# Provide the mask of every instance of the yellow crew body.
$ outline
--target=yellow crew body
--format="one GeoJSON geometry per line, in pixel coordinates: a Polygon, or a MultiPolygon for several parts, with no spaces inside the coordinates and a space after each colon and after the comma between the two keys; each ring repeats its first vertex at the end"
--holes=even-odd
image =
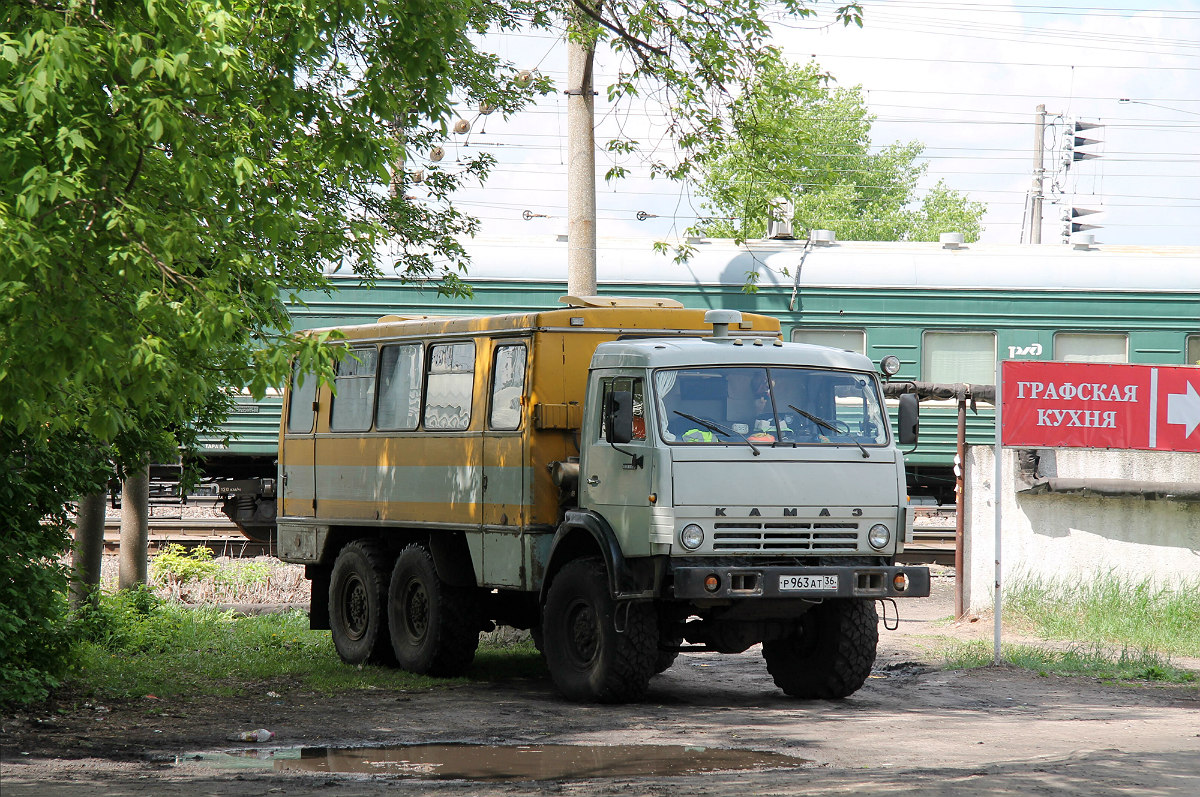
{"type": "MultiPolygon", "coordinates": [[[[563,297],[568,308],[482,317],[382,318],[379,323],[339,328],[353,357],[343,358],[334,389],[293,383],[286,398],[280,437],[279,474],[282,500],[277,539],[281,559],[314,564],[324,559],[325,536],[342,526],[464,531],[478,586],[538,589],[545,550],[561,518],[565,497],[555,473],[579,459],[578,437],[590,362],[597,344],[626,337],[706,336],[712,333],[703,310],[686,309],[673,300],[563,297]]],[[[745,313],[734,335],[778,337],[778,320],[745,313]]]]}

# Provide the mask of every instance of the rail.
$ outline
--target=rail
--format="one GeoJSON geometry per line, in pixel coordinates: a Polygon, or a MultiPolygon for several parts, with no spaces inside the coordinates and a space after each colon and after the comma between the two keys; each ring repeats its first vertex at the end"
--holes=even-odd
{"type": "Polygon", "coordinates": [[[954,566],[956,531],[956,514],[954,506],[918,506],[915,512],[913,542],[907,543],[904,551],[897,559],[907,564],[935,564],[949,566],[954,566]]]}
{"type": "MultiPolygon", "coordinates": [[[[273,544],[247,539],[232,521],[214,518],[167,519],[151,517],[149,521],[148,550],[153,554],[172,544],[182,545],[186,548],[207,547],[217,556],[248,557],[274,554],[273,544]]],[[[116,552],[120,546],[120,519],[105,519],[104,547],[107,552],[116,552]]]]}

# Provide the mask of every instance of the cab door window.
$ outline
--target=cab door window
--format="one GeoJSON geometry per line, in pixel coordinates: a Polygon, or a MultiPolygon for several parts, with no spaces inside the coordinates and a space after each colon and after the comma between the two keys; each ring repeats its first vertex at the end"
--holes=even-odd
{"type": "Polygon", "coordinates": [[[608,395],[614,391],[624,391],[632,393],[633,415],[633,440],[646,440],[646,429],[643,380],[638,377],[604,378],[601,383],[602,389],[602,394],[598,409],[601,413],[600,424],[600,439],[606,439],[607,433],[603,409],[607,402],[608,395]]]}

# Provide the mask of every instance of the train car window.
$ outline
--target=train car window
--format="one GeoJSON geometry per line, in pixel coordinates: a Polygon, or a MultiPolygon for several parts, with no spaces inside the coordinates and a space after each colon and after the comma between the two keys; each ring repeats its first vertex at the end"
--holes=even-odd
{"type": "Polygon", "coordinates": [[[1187,337],[1186,346],[1186,364],[1191,365],[1200,365],[1200,335],[1192,335],[1187,337]]]}
{"type": "Polygon", "coordinates": [[[1069,362],[1118,363],[1128,363],[1128,338],[1127,334],[1075,333],[1058,332],[1054,337],[1054,360],[1069,362]]]}
{"type": "Polygon", "coordinates": [[[459,431],[467,429],[470,423],[475,364],[475,344],[471,342],[434,345],[430,347],[424,418],[425,429],[443,431],[459,431]]]}
{"type": "Polygon", "coordinates": [[[298,362],[293,370],[287,413],[287,425],[286,429],[288,433],[306,434],[313,431],[315,415],[313,408],[318,382],[315,374],[301,371],[298,362]]]}
{"type": "Polygon", "coordinates": [[[376,429],[391,431],[407,431],[417,429],[420,421],[420,407],[422,380],[422,346],[418,344],[384,345],[380,351],[379,386],[376,414],[376,429]]]}
{"type": "Polygon", "coordinates": [[[521,427],[521,400],[524,394],[526,365],[526,349],[524,345],[502,345],[496,349],[492,372],[491,408],[489,418],[489,428],[497,430],[515,430],[521,427]]]}
{"type": "Polygon", "coordinates": [[[827,328],[810,328],[806,327],[792,329],[792,342],[823,346],[856,352],[861,354],[865,354],[865,331],[827,328]]]}
{"type": "Polygon", "coordinates": [[[996,335],[991,332],[928,331],[923,334],[922,380],[935,383],[968,384],[992,384],[995,380],[996,352],[996,335]]]}
{"type": "Polygon", "coordinates": [[[334,385],[335,391],[331,406],[330,427],[332,431],[367,431],[371,428],[375,390],[377,351],[374,347],[353,349],[338,362],[334,385]]]}

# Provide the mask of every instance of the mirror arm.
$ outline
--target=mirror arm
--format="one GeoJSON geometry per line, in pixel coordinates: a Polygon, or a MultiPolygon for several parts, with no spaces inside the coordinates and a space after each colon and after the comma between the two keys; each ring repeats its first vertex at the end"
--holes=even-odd
{"type": "Polygon", "coordinates": [[[618,447],[615,443],[609,443],[614,450],[631,458],[631,462],[623,466],[624,469],[638,469],[644,467],[644,456],[618,447]]]}

